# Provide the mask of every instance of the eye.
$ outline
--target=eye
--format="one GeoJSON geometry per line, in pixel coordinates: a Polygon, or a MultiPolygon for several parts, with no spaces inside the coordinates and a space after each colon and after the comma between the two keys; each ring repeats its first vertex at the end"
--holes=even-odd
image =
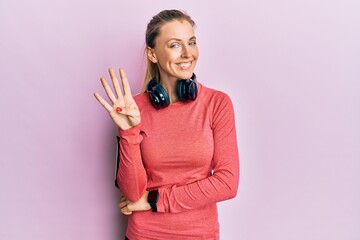
{"type": "Polygon", "coordinates": [[[188,43],[190,44],[188,45],[193,46],[197,44],[196,41],[192,41],[188,43]]]}
{"type": "Polygon", "coordinates": [[[170,46],[170,48],[179,48],[180,46],[180,44],[178,43],[172,43],[170,46]]]}

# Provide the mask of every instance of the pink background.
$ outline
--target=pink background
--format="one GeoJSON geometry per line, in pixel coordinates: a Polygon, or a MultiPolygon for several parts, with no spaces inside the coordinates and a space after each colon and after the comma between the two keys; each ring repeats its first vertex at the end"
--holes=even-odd
{"type": "Polygon", "coordinates": [[[186,10],[196,21],[200,58],[196,71],[200,83],[228,92],[234,103],[241,160],[241,181],[237,198],[219,204],[222,239],[266,240],[309,240],[313,239],[340,240],[360,239],[360,9],[359,0],[325,1],[320,0],[194,1],[137,1],[51,0],[6,1],[0,0],[1,123],[0,128],[0,239],[9,240],[15,239],[54,240],[75,239],[98,240],[122,239],[127,219],[118,212],[119,191],[113,186],[116,129],[105,112],[92,95],[95,90],[105,96],[99,81],[101,75],[107,76],[107,68],[122,66],[128,74],[134,93],[138,92],[142,83],[144,64],[142,57],[145,27],[152,16],[162,9],[177,8],[186,10]]]}

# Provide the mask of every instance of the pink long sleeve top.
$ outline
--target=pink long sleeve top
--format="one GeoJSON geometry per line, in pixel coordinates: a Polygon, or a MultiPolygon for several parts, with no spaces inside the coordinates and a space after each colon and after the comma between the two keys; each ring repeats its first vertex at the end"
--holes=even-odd
{"type": "Polygon", "coordinates": [[[131,240],[208,239],[219,239],[219,228],[217,208],[215,203],[235,197],[238,188],[239,178],[239,160],[233,106],[230,99],[226,94],[206,87],[198,83],[199,90],[197,99],[193,101],[172,103],[168,107],[157,110],[151,104],[147,93],[140,94],[134,97],[141,113],[141,124],[128,130],[119,130],[120,140],[120,154],[121,160],[117,177],[120,189],[123,195],[131,201],[137,201],[146,190],[159,189],[159,199],[157,205],[158,212],[144,211],[133,212],[129,217],[126,235],[131,240]]]}

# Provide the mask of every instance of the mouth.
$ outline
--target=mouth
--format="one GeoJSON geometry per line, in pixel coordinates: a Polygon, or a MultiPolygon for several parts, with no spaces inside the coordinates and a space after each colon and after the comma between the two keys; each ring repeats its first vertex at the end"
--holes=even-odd
{"type": "Polygon", "coordinates": [[[177,66],[181,67],[180,68],[185,70],[190,68],[192,64],[191,60],[190,62],[185,62],[177,63],[177,66]]]}

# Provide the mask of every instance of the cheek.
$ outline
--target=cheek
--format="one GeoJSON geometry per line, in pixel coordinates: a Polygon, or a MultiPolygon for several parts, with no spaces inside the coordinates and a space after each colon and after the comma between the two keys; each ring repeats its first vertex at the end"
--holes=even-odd
{"type": "Polygon", "coordinates": [[[199,54],[198,48],[197,47],[195,48],[193,53],[194,57],[198,58],[199,54]]]}
{"type": "Polygon", "coordinates": [[[170,64],[178,59],[181,55],[179,52],[180,51],[166,51],[166,53],[165,51],[159,59],[159,63],[160,62],[163,64],[170,64]]]}

